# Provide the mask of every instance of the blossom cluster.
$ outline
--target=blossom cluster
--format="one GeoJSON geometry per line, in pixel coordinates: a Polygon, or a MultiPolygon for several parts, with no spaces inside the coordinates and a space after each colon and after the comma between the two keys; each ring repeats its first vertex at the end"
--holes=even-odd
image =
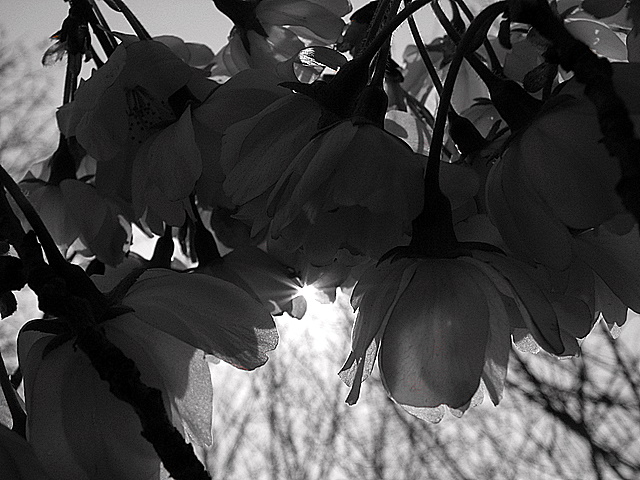
{"type": "MultiPolygon", "coordinates": [[[[263,365],[278,339],[272,316],[285,313],[302,319],[306,306],[300,290],[310,284],[334,297],[336,288],[352,289],[351,303],[357,313],[350,352],[339,375],[351,389],[346,402],[354,404],[376,361],[388,395],[409,413],[437,423],[449,409],[456,416],[482,401],[485,391],[496,405],[503,396],[511,347],[563,357],[579,356],[581,342],[601,319],[615,332],[625,322],[628,309],[640,312],[640,238],[638,222],[615,193],[623,171],[602,142],[597,110],[584,86],[554,62],[551,43],[533,29],[511,25],[509,50],[492,37],[458,65],[460,39],[451,34],[406,49],[400,66],[382,48],[370,54],[380,30],[372,29],[374,8],[351,13],[349,0],[214,0],[215,5],[235,23],[227,44],[215,56],[207,47],[167,36],[111,34],[113,50],[56,113],[62,142],[48,163],[19,180],[62,253],[84,259],[94,284],[104,293],[119,291],[124,313],[99,323],[104,335],[137,363],[144,382],[160,390],[171,421],[201,455],[211,443],[211,383],[206,359],[214,356],[247,371],[263,365]],[[168,258],[144,260],[129,251],[133,225],[150,235],[170,242],[168,258]],[[195,267],[170,265],[174,236],[195,267]],[[444,139],[438,127],[437,109],[449,118],[444,139]],[[451,99],[444,95],[450,75],[456,75],[451,99]]],[[[20,363],[25,383],[28,442],[51,478],[167,478],[154,449],[140,436],[133,410],[110,395],[85,354],[40,321],[24,328],[19,340],[20,363]]],[[[612,81],[638,131],[640,107],[636,93],[640,75],[632,26],[621,14],[603,18],[574,2],[561,15],[569,31],[603,57],[613,60],[612,81]]],[[[389,2],[374,2],[382,13],[389,2]]]]}

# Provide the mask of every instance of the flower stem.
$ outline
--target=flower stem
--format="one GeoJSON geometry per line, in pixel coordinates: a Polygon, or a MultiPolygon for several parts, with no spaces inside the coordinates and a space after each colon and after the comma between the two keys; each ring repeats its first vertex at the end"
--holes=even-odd
{"type": "Polygon", "coordinates": [[[389,5],[392,0],[379,0],[372,18],[368,25],[365,37],[357,50],[356,55],[360,55],[367,46],[371,44],[383,23],[385,13],[389,5]]]}
{"type": "Polygon", "coordinates": [[[373,59],[378,50],[382,47],[389,36],[406,20],[420,9],[431,2],[433,0],[414,0],[396,15],[380,30],[376,36],[361,54],[360,56],[365,59],[373,59]]]}
{"type": "Polygon", "coordinates": [[[498,2],[487,7],[471,24],[458,45],[447,74],[443,88],[439,106],[436,115],[433,136],[430,148],[425,178],[425,188],[439,188],[439,172],[441,151],[443,143],[448,106],[452,96],[457,76],[463,60],[476,40],[476,36],[482,32],[488,22],[492,21],[505,10],[506,2],[498,2]]]}
{"type": "MultiPolygon", "coordinates": [[[[410,16],[408,20],[409,27],[414,41],[433,84],[439,96],[442,92],[442,83],[437,73],[437,71],[430,57],[423,41],[416,23],[414,17],[410,16]]],[[[405,0],[405,5],[409,4],[411,0],[405,0]]]]}
{"type": "MultiPolygon", "coordinates": [[[[490,64],[493,71],[498,73],[502,73],[502,66],[492,45],[487,38],[483,44],[487,52],[489,59],[490,64]]],[[[458,4],[465,15],[469,21],[473,21],[475,16],[464,0],[453,0],[458,4]]]]}
{"type": "Polygon", "coordinates": [[[124,2],[123,0],[112,0],[114,4],[118,7],[129,23],[140,40],[150,40],[153,38],[151,36],[133,13],[124,2]]]}
{"type": "Polygon", "coordinates": [[[94,34],[100,43],[105,53],[109,58],[117,46],[117,43],[110,28],[97,3],[96,0],[88,0],[92,7],[94,18],[90,19],[90,24],[92,25],[94,34]]]}
{"type": "Polygon", "coordinates": [[[2,352],[0,350],[0,387],[7,403],[13,421],[12,430],[20,435],[24,438],[26,438],[26,414],[16,391],[11,382],[2,356],[2,352]]]}
{"type": "MultiPolygon", "coordinates": [[[[459,44],[461,40],[461,36],[459,33],[451,23],[438,3],[434,1],[431,5],[433,11],[436,17],[446,32],[449,37],[455,44],[459,44]]],[[[486,65],[473,53],[467,56],[467,60],[472,67],[484,82],[488,84],[491,80],[492,74],[486,65]]]]}
{"type": "Polygon", "coordinates": [[[0,184],[4,187],[14,200],[24,215],[31,227],[34,231],[45,253],[50,264],[55,266],[66,265],[67,262],[60,252],[56,244],[41,218],[33,207],[17,184],[4,168],[0,164],[0,184]]]}
{"type": "MultiPolygon", "coordinates": [[[[486,85],[493,103],[497,110],[513,132],[528,125],[541,106],[541,102],[530,95],[516,82],[503,76],[501,69],[493,73],[473,51],[466,54],[466,60],[486,85]]],[[[434,2],[432,6],[434,12],[449,36],[457,45],[461,41],[460,36],[438,4],[434,2]]]]}
{"type": "Polygon", "coordinates": [[[447,245],[451,245],[457,243],[453,226],[449,201],[443,194],[440,188],[439,179],[441,156],[447,116],[456,78],[464,58],[477,43],[477,37],[483,34],[488,22],[492,22],[495,18],[505,10],[506,2],[498,2],[486,8],[470,25],[457,47],[449,68],[443,87],[440,103],[437,110],[424,181],[424,207],[421,213],[413,222],[413,235],[411,245],[425,249],[429,252],[435,249],[446,249],[447,245]]]}

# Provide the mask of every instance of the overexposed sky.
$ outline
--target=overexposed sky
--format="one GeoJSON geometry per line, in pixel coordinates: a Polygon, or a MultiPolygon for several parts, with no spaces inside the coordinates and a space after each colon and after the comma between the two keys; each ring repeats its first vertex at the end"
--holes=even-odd
{"type": "MultiPolygon", "coordinates": [[[[218,12],[211,0],[126,0],[127,4],[153,36],[167,34],[182,36],[184,40],[205,43],[213,48],[222,46],[231,27],[231,22],[223,15],[218,12]]],[[[0,22],[7,31],[11,39],[24,39],[28,41],[44,39],[59,29],[62,22],[67,15],[69,4],[61,0],[0,0],[0,22]]],[[[121,15],[111,10],[102,0],[98,2],[112,29],[129,32],[129,28],[121,15]]]]}
{"type": "MultiPolygon", "coordinates": [[[[179,36],[186,41],[204,43],[216,53],[226,42],[227,36],[232,26],[231,22],[215,8],[212,0],[126,0],[126,4],[136,15],[152,36],[169,34],[179,36]]],[[[27,45],[45,41],[52,34],[58,30],[67,14],[69,4],[61,0],[0,0],[0,24],[10,41],[18,40],[27,45]]],[[[121,15],[111,10],[103,1],[99,0],[99,4],[112,29],[128,33],[132,32],[121,15]]],[[[405,44],[411,40],[405,24],[394,36],[398,44],[394,49],[398,61],[405,44]]],[[[425,40],[435,35],[429,33],[433,27],[433,22],[426,20],[432,16],[428,8],[420,13],[425,40]]],[[[369,2],[367,0],[352,0],[354,11],[369,2]]],[[[472,3],[491,3],[486,0],[472,0],[472,3]]]]}

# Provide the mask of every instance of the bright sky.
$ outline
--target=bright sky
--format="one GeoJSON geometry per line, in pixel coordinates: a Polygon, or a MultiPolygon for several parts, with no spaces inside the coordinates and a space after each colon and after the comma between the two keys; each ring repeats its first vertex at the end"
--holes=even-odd
{"type": "MultiPolygon", "coordinates": [[[[226,42],[226,38],[232,26],[231,22],[214,7],[212,0],[127,0],[126,3],[153,36],[171,34],[179,36],[186,41],[204,43],[215,51],[219,50],[226,42]]],[[[0,24],[5,30],[9,40],[21,40],[28,44],[44,41],[52,34],[58,30],[68,11],[68,4],[62,0],[0,0],[0,24]]],[[[129,33],[132,32],[121,15],[111,10],[103,1],[99,0],[99,4],[112,29],[129,33]]],[[[400,28],[394,37],[399,45],[394,50],[396,57],[400,57],[403,47],[410,39],[406,25],[400,28]]],[[[369,2],[367,0],[352,0],[354,11],[369,2]]],[[[431,25],[424,28],[424,38],[434,37],[428,34],[431,25]]],[[[424,8],[423,18],[431,17],[430,12],[424,8]]],[[[478,0],[471,0],[476,4],[478,0]]]]}

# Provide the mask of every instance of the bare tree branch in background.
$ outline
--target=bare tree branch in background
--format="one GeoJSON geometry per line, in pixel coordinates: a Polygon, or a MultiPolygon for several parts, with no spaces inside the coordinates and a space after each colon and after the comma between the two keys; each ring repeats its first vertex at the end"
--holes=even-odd
{"type": "Polygon", "coordinates": [[[222,365],[212,367],[214,383],[218,388],[220,403],[215,405],[217,431],[226,433],[218,438],[214,457],[216,478],[235,479],[251,478],[256,479],[416,480],[427,478],[450,480],[512,480],[535,479],[551,480],[632,479],[640,475],[640,385],[638,371],[639,355],[628,348],[623,341],[611,339],[606,332],[594,332],[581,357],[560,361],[545,354],[531,355],[513,354],[508,390],[500,407],[483,406],[469,411],[461,420],[450,417],[435,425],[418,420],[397,407],[388,399],[376,373],[362,385],[368,391],[356,408],[343,404],[346,391],[335,373],[347,348],[346,336],[353,320],[346,295],[339,298],[340,310],[320,317],[312,316],[301,321],[283,319],[279,326],[284,340],[265,368],[252,374],[250,379],[242,378],[222,365]],[[292,334],[292,330],[305,330],[299,322],[317,323],[316,328],[335,331],[326,342],[317,342],[312,332],[292,334]]]}
{"type": "Polygon", "coordinates": [[[42,72],[43,67],[38,71],[32,70],[26,59],[38,56],[37,49],[30,50],[23,46],[5,41],[5,36],[0,28],[0,162],[16,180],[20,180],[29,170],[52,154],[55,149],[58,135],[54,109],[59,104],[58,93],[52,87],[53,74],[49,80],[42,72]]]}

